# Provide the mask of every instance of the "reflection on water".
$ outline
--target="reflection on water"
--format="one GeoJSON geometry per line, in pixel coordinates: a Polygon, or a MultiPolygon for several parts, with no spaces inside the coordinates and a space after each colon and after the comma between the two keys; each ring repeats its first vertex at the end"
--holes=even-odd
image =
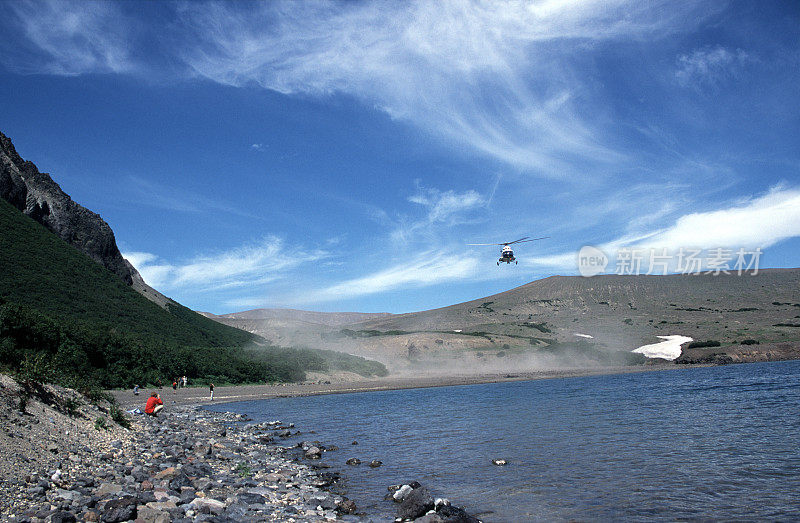
{"type": "Polygon", "coordinates": [[[587,519],[670,519],[701,518],[800,519],[800,381],[800,362],[780,362],[605,376],[265,400],[225,405],[224,409],[246,413],[258,421],[279,419],[295,423],[299,431],[317,431],[300,437],[338,446],[340,450],[324,454],[324,461],[345,474],[348,493],[361,509],[390,518],[396,507],[383,500],[388,485],[415,479],[487,521],[587,519]],[[351,457],[382,460],[382,468],[350,467],[343,463],[351,457]],[[495,457],[509,461],[505,468],[491,464],[495,457]]]}

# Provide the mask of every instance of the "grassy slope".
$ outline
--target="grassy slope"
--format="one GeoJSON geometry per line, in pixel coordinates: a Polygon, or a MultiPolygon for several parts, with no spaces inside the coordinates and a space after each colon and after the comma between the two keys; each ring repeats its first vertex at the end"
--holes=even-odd
{"type": "Polygon", "coordinates": [[[152,340],[187,346],[231,347],[244,345],[253,339],[252,334],[212,321],[178,304],[171,305],[168,312],[143,297],[126,285],[117,277],[76,249],[64,242],[38,223],[24,215],[4,200],[0,199],[0,300],[25,305],[53,317],[58,317],[152,340]]]}

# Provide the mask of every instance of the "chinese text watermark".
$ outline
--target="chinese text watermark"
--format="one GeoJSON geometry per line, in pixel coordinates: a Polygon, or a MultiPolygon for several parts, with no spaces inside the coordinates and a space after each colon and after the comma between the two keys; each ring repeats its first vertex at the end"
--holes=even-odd
{"type": "MultiPolygon", "coordinates": [[[[743,248],[735,249],[719,247],[710,249],[681,248],[674,252],[666,248],[641,248],[625,247],[617,249],[613,274],[624,275],[631,275],[704,274],[718,275],[735,273],[740,275],[746,272],[751,275],[757,275],[762,250],[758,248],[751,250],[743,248]]],[[[579,251],[577,261],[580,275],[588,277],[603,273],[608,266],[610,259],[600,248],[592,246],[585,246],[579,251]]]]}

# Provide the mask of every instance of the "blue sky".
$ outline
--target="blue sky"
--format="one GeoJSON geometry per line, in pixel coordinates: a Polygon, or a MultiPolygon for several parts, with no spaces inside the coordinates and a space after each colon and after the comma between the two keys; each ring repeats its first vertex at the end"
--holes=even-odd
{"type": "Polygon", "coordinates": [[[402,312],[433,308],[485,296],[552,274],[578,274],[576,254],[585,245],[598,246],[611,258],[606,272],[614,272],[619,249],[730,249],[762,250],[760,267],[800,267],[800,5],[796,2],[553,1],[535,2],[26,2],[2,2],[0,53],[0,130],[11,137],[21,155],[52,176],[76,201],[97,212],[114,228],[119,246],[152,286],[190,307],[220,313],[263,307],[402,312]],[[466,245],[511,240],[524,236],[551,238],[518,246],[519,265],[496,267],[499,248],[466,245]]]}

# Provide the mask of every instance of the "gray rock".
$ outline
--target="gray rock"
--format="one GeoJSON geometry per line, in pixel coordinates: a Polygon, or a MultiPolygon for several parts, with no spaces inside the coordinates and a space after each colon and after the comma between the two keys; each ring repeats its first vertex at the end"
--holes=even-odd
{"type": "Polygon", "coordinates": [[[414,520],[415,523],[444,523],[445,521],[439,514],[435,513],[428,513],[419,518],[414,520]]]}
{"type": "Polygon", "coordinates": [[[357,509],[355,502],[349,499],[345,499],[338,505],[336,510],[340,514],[354,514],[357,509]]]}
{"type": "Polygon", "coordinates": [[[259,504],[264,503],[265,497],[259,494],[246,492],[241,493],[237,494],[238,502],[244,503],[248,505],[259,504]]]}
{"type": "Polygon", "coordinates": [[[96,495],[103,496],[111,494],[119,494],[122,490],[122,486],[118,484],[107,483],[103,483],[95,492],[96,495]]]}
{"type": "Polygon", "coordinates": [[[193,481],[192,484],[198,491],[204,491],[210,488],[213,482],[212,480],[206,477],[201,477],[203,478],[198,478],[193,481]]]}
{"type": "Polygon", "coordinates": [[[137,521],[140,520],[144,523],[168,523],[173,520],[169,512],[162,511],[146,506],[138,507],[137,514],[137,521]]]}
{"type": "Polygon", "coordinates": [[[56,499],[61,500],[69,501],[70,502],[80,497],[80,493],[73,491],[61,489],[57,489],[54,495],[56,499]]]}
{"type": "Polygon", "coordinates": [[[104,523],[122,523],[120,522],[131,520],[136,518],[137,507],[135,498],[127,496],[125,497],[113,499],[105,503],[103,507],[101,519],[104,523]]]}
{"type": "MultiPolygon", "coordinates": [[[[397,502],[401,502],[410,494],[413,489],[410,485],[402,485],[394,490],[394,491],[391,495],[393,500],[397,502]]],[[[389,486],[390,490],[393,488],[389,486]]]]}
{"type": "Polygon", "coordinates": [[[57,512],[51,516],[50,521],[52,523],[75,523],[77,519],[75,515],[71,512],[67,511],[60,511],[62,512],[57,512]]]}
{"type": "Polygon", "coordinates": [[[434,500],[427,488],[423,487],[419,487],[412,490],[403,500],[398,508],[397,517],[403,519],[415,519],[424,515],[434,508],[434,500]]]}
{"type": "Polygon", "coordinates": [[[442,519],[444,521],[448,523],[480,523],[480,520],[472,516],[471,516],[462,509],[451,505],[441,505],[437,507],[436,512],[442,519]]]}

